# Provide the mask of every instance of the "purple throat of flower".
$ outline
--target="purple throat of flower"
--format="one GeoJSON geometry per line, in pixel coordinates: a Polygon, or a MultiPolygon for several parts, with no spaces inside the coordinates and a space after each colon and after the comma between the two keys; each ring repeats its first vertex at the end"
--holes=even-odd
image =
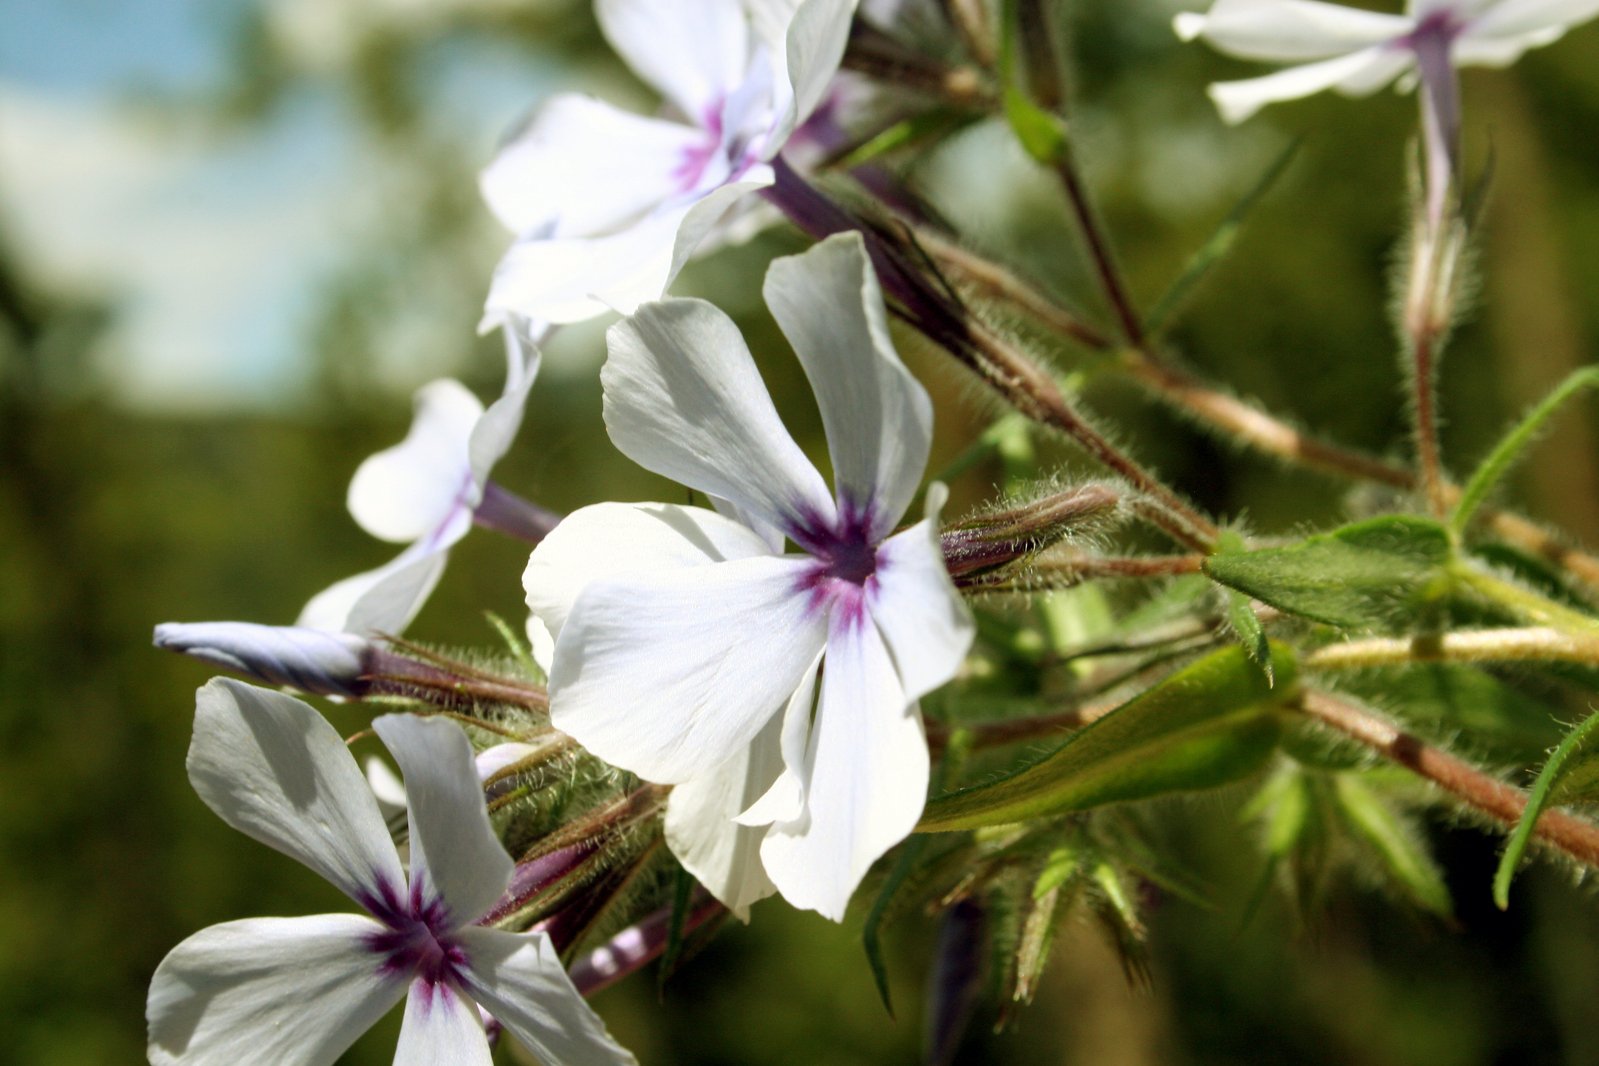
{"type": "Polygon", "coordinates": [[[883,565],[878,546],[871,538],[873,510],[871,506],[859,507],[847,500],[840,502],[839,517],[835,523],[828,523],[813,515],[794,524],[788,532],[791,539],[812,557],[813,563],[805,569],[799,587],[809,595],[811,609],[820,612],[836,605],[842,608],[846,619],[857,620],[863,615],[867,598],[875,588],[877,576],[883,565]]]}
{"type": "Polygon", "coordinates": [[[438,898],[428,899],[419,884],[413,886],[408,899],[404,899],[385,880],[381,897],[361,900],[362,905],[388,928],[372,934],[366,940],[367,946],[379,960],[379,971],[385,975],[418,979],[431,988],[441,984],[459,985],[466,966],[466,953],[451,935],[455,927],[446,906],[438,898]]]}

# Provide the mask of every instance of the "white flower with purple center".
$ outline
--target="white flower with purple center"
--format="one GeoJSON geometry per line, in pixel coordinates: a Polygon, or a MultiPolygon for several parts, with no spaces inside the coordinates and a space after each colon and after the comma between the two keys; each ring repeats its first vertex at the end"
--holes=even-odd
{"type": "Polygon", "coordinates": [[[1599,13],[1599,0],[1410,0],[1405,14],[1390,14],[1311,0],[1218,0],[1206,14],[1186,13],[1175,16],[1176,31],[1185,40],[1201,38],[1225,53],[1244,59],[1303,64],[1265,77],[1213,84],[1209,91],[1226,120],[1240,123],[1268,103],[1294,99],[1330,89],[1354,96],[1367,95],[1414,71],[1428,90],[1439,94],[1457,66],[1503,67],[1527,50],[1554,42],[1570,27],[1599,13]]]}
{"type": "Polygon", "coordinates": [[[406,1004],[396,1063],[491,1063],[480,1007],[548,1064],[632,1064],[573,986],[544,933],[515,934],[472,924],[498,901],[512,877],[512,863],[493,833],[467,737],[451,722],[405,715],[380,716],[373,725],[401,768],[409,801],[410,870],[407,874],[363,775],[339,735],[313,709],[284,694],[218,678],[200,690],[188,766],[191,781],[205,803],[233,827],[306,864],[356,901],[367,913],[241,920],[213,926],[187,939],[166,956],[153,977],[147,1004],[150,1062],[235,1066],[333,1063],[354,1040],[403,998],[406,1004]]]}
{"type": "Polygon", "coordinates": [[[783,427],[741,335],[723,312],[696,299],[655,301],[612,328],[603,379],[606,424],[615,445],[641,465],[709,495],[718,510],[663,504],[601,504],[574,512],[533,552],[525,579],[530,608],[556,637],[550,680],[552,721],[596,754],[653,782],[673,785],[666,821],[667,840],[684,866],[735,913],[775,890],[792,903],[838,919],[869,865],[912,830],[925,803],[930,763],[917,700],[955,675],[972,640],[973,624],[944,567],[935,521],[942,490],[930,492],[927,518],[897,533],[892,532],[916,493],[931,444],[931,403],[892,348],[882,298],[859,235],[848,233],[771,265],[764,296],[815,390],[833,461],[835,494],[783,427]]]}
{"type": "Polygon", "coordinates": [[[445,378],[427,384],[415,393],[413,422],[404,441],[365,460],[352,478],[347,501],[349,512],[366,532],[384,540],[408,545],[385,565],[339,581],[315,596],[302,611],[296,625],[314,630],[363,634],[398,634],[412,621],[443,574],[450,548],[478,524],[536,540],[548,527],[548,516],[488,480],[493,467],[507,452],[518,430],[541,357],[524,320],[506,324],[507,378],[503,394],[487,408],[461,383],[445,378]]]}
{"type": "Polygon", "coordinates": [[[606,37],[640,77],[661,93],[676,116],[657,118],[634,114],[581,94],[562,94],[547,101],[482,174],[481,189],[490,208],[517,238],[496,270],[486,308],[486,324],[514,312],[545,322],[570,323],[613,310],[628,311],[663,294],[680,269],[743,194],[773,183],[770,162],[821,101],[842,57],[856,0],[597,0],[596,13],[606,37]]]}

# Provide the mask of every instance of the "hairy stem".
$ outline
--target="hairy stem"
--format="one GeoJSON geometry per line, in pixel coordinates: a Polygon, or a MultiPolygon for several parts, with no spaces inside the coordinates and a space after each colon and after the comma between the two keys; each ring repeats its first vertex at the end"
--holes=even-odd
{"type": "MultiPolygon", "coordinates": [[[[1301,696],[1298,707],[1311,718],[1421,776],[1474,809],[1511,827],[1520,822],[1528,795],[1370,714],[1361,708],[1324,693],[1308,691],[1301,696]]],[[[1599,866],[1599,827],[1557,811],[1548,811],[1539,817],[1533,833],[1541,840],[1589,866],[1599,866]]]]}
{"type": "Polygon", "coordinates": [[[1347,641],[1317,649],[1302,658],[1302,666],[1314,669],[1358,669],[1423,662],[1572,662],[1599,665],[1599,634],[1587,637],[1576,636],[1551,628],[1530,628],[1497,629],[1445,634],[1424,635],[1406,639],[1376,638],[1347,641]]]}

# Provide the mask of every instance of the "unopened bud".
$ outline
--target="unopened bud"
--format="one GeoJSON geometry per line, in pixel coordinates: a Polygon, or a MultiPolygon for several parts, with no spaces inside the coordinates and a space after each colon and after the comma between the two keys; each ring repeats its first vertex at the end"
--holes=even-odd
{"type": "Polygon", "coordinates": [[[273,626],[242,622],[207,622],[199,623],[164,623],[154,628],[154,646],[187,655],[260,682],[291,687],[310,694],[359,698],[370,690],[371,660],[377,649],[370,641],[357,635],[295,626],[273,626]]]}
{"type": "Polygon", "coordinates": [[[1080,533],[1115,516],[1122,502],[1122,493],[1109,485],[1093,483],[973,518],[941,532],[941,541],[947,568],[958,584],[964,579],[987,573],[1030,557],[1074,533],[1080,533]]]}

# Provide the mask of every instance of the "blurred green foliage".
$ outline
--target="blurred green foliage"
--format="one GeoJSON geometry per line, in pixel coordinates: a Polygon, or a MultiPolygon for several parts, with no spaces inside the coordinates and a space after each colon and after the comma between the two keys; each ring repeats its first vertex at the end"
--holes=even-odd
{"type": "MultiPolygon", "coordinates": [[[[312,336],[320,385],[298,416],[137,417],[80,387],[96,328],[113,310],[33,287],[28,262],[0,258],[0,907],[0,1061],[47,1066],[139,1060],[145,983],[164,951],[201,926],[238,917],[344,909],[345,900],[294,864],[226,828],[195,798],[181,772],[194,690],[208,671],[148,647],[151,625],[168,620],[290,621],[311,592],[385,557],[344,515],[343,488],[358,459],[404,432],[405,399],[369,388],[383,318],[423,293],[461,326],[459,350],[439,353],[485,393],[496,387],[494,342],[475,342],[470,328],[492,256],[463,235],[488,230],[470,182],[474,168],[428,120],[430,48],[508,39],[627,84],[579,3],[372,34],[352,54],[341,85],[425,193],[381,246],[364,249],[329,287],[312,336]]],[[[1262,861],[1240,819],[1244,788],[1148,811],[1167,850],[1200,878],[1210,908],[1168,896],[1154,900],[1148,986],[1131,985],[1093,927],[1065,928],[1032,1005],[1003,1036],[990,1033],[999,1005],[985,1001],[957,1062],[1452,1064],[1599,1063],[1599,907],[1558,868],[1531,871],[1507,914],[1488,901],[1497,840],[1467,825],[1431,828],[1457,908],[1452,927],[1347,884],[1333,885],[1325,911],[1303,917],[1275,898],[1245,920],[1262,861]]],[[[1181,315],[1172,339],[1193,366],[1338,440],[1402,455],[1404,422],[1386,286],[1403,207],[1402,163],[1413,120],[1411,100],[1319,98],[1283,108],[1238,131],[1221,128],[1200,86],[1245,69],[1173,41],[1160,4],[1136,13],[1115,0],[1071,4],[1073,133],[1139,300],[1151,303],[1291,136],[1305,148],[1181,315]]],[[[1444,361],[1445,455],[1466,471],[1512,413],[1594,354],[1599,230],[1599,28],[1587,27],[1506,72],[1470,73],[1465,86],[1470,160],[1496,149],[1497,179],[1481,253],[1482,302],[1444,361]]],[[[650,979],[627,982],[597,999],[617,1035],[648,1064],[917,1062],[920,1004],[936,929],[927,915],[901,921],[888,935],[888,972],[901,1019],[884,1015],[854,925],[838,927],[770,902],[685,967],[658,1002],[650,979]]],[[[1270,532],[1342,521],[1360,510],[1339,485],[1219,446],[1115,382],[1086,397],[1134,450],[1211,510],[1270,532]]],[[[553,351],[519,446],[497,476],[553,508],[681,493],[619,459],[602,434],[592,331],[574,331],[553,351]]],[[[981,126],[960,136],[980,168],[940,151],[925,167],[925,191],[955,216],[977,221],[969,240],[1023,265],[1077,302],[1093,305],[1079,250],[1054,193],[981,126]]],[[[449,644],[493,643],[483,610],[520,619],[523,549],[480,534],[464,543],[413,635],[449,644]]],[[[795,244],[781,233],[713,258],[686,276],[678,291],[712,294],[742,317],[791,425],[815,455],[818,421],[755,296],[765,257],[795,244]]],[[[1543,445],[1517,490],[1532,511],[1599,542],[1591,407],[1543,445]]],[[[224,124],[248,129],[301,76],[255,20],[240,32],[237,81],[209,106],[224,124]]],[[[911,342],[909,360],[940,400],[938,467],[992,414],[960,375],[911,342]]],[[[986,463],[961,478],[952,513],[985,497],[1002,472],[986,463]]],[[[389,1062],[395,1019],[352,1051],[351,1063],[389,1062]]],[[[359,708],[327,708],[342,729],[359,728],[359,708]]]]}

